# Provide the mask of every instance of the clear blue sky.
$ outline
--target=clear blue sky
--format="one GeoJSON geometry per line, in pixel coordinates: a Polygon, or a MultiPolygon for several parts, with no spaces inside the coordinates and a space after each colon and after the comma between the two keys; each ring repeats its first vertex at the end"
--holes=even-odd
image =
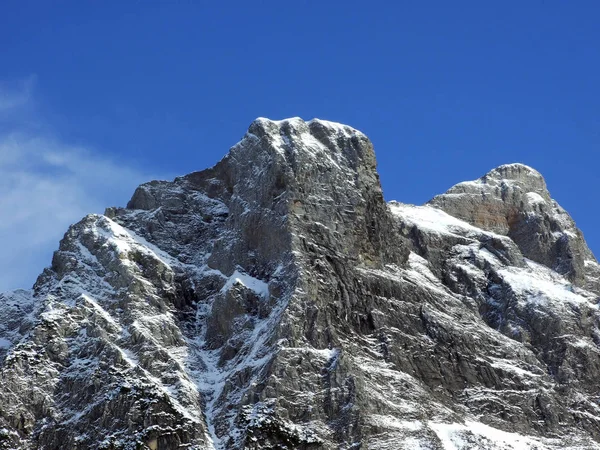
{"type": "Polygon", "coordinates": [[[105,205],[125,204],[135,184],[151,176],[168,177],[208,167],[216,163],[243,134],[254,118],[316,117],[349,124],[366,133],[374,142],[386,198],[421,204],[459,181],[475,179],[499,164],[522,161],[544,174],[552,194],[574,217],[596,254],[600,254],[598,191],[600,151],[600,2],[596,1],[369,1],[222,2],[194,0],[137,2],[23,1],[4,0],[0,8],[0,176],[0,211],[2,218],[0,241],[6,241],[0,267],[15,268],[0,281],[0,289],[28,285],[48,260],[66,226],[87,212],[101,212],[105,205]],[[7,238],[16,229],[20,237],[7,238]]]}

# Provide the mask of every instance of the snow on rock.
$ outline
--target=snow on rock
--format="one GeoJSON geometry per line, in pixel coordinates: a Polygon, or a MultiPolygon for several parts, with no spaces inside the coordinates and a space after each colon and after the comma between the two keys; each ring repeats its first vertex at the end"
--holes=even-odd
{"type": "Polygon", "coordinates": [[[419,206],[403,204],[398,202],[393,201],[389,204],[393,214],[402,218],[403,221],[410,225],[443,235],[450,235],[454,234],[467,235],[472,232],[477,235],[485,233],[482,230],[452,216],[439,209],[427,205],[419,206]]]}
{"type": "Polygon", "coordinates": [[[473,448],[487,449],[512,450],[541,449],[545,448],[539,441],[514,433],[508,433],[488,426],[478,422],[467,421],[464,425],[460,424],[447,424],[430,422],[429,427],[433,429],[442,443],[444,450],[465,450],[473,448]]]}
{"type": "Polygon", "coordinates": [[[27,290],[19,290],[0,294],[0,355],[8,350],[22,338],[32,323],[35,306],[32,292],[27,290]]]}
{"type": "Polygon", "coordinates": [[[564,306],[570,303],[575,305],[583,303],[595,307],[595,297],[577,288],[562,276],[544,266],[531,261],[527,261],[527,269],[507,267],[499,270],[498,273],[517,295],[525,301],[531,303],[542,303],[553,302],[557,307],[564,306]]]}
{"type": "Polygon", "coordinates": [[[527,192],[525,195],[527,202],[532,205],[541,204],[546,204],[546,200],[539,194],[535,192],[527,192]]]}
{"type": "Polygon", "coordinates": [[[510,237],[517,245],[524,256],[565,276],[576,285],[600,294],[600,286],[597,282],[595,272],[585,264],[586,260],[596,261],[570,215],[550,196],[544,179],[539,172],[523,164],[510,164],[498,167],[477,180],[458,184],[430,201],[430,205],[441,209],[453,216],[485,230],[510,237]]]}
{"type": "Polygon", "coordinates": [[[240,284],[245,287],[249,289],[255,293],[260,297],[265,298],[269,296],[268,284],[263,281],[258,279],[242,273],[236,270],[229,278],[221,290],[221,292],[227,292],[230,288],[236,284],[240,284]]]}

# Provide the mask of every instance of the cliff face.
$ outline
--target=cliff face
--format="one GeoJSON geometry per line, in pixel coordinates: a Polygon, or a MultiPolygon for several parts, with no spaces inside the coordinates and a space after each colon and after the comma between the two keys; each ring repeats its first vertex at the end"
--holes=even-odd
{"type": "Polygon", "coordinates": [[[155,181],[139,186],[126,208],[109,208],[103,216],[91,215],[69,229],[53,259],[32,290],[0,295],[0,326],[0,448],[105,449],[335,449],[600,448],[598,286],[599,267],[571,218],[551,199],[541,175],[524,165],[501,166],[476,182],[461,183],[423,207],[384,202],[371,143],[362,133],[349,127],[323,121],[257,119],[245,135],[215,167],[167,182],[155,181]]]}

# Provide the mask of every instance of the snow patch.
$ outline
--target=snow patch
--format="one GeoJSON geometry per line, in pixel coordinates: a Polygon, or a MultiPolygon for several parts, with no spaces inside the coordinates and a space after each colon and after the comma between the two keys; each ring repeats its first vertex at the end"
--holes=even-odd
{"type": "Polygon", "coordinates": [[[539,194],[534,192],[529,192],[525,194],[526,200],[527,200],[529,204],[533,205],[546,204],[546,202],[543,197],[539,194]]]}
{"type": "Polygon", "coordinates": [[[224,294],[236,284],[240,284],[248,289],[252,290],[256,294],[260,297],[264,298],[268,298],[269,292],[268,283],[236,270],[229,278],[221,290],[224,294]]]}
{"type": "Polygon", "coordinates": [[[443,211],[434,207],[426,205],[420,206],[410,205],[392,201],[389,205],[392,213],[401,219],[410,226],[415,226],[420,229],[442,235],[476,236],[484,234],[489,235],[493,234],[484,231],[450,215],[443,211]]]}
{"type": "Polygon", "coordinates": [[[503,278],[511,287],[515,293],[529,303],[540,304],[553,304],[570,303],[575,305],[580,304],[586,304],[592,306],[591,300],[583,296],[583,292],[575,287],[560,275],[546,267],[529,260],[526,260],[528,268],[524,269],[512,267],[506,267],[499,270],[500,274],[503,278]]]}
{"type": "Polygon", "coordinates": [[[489,448],[496,450],[532,450],[536,449],[540,450],[546,448],[538,440],[515,433],[506,432],[475,421],[467,421],[463,424],[455,423],[443,423],[429,422],[428,426],[434,431],[441,442],[444,450],[468,450],[478,448],[484,449],[489,448]]]}

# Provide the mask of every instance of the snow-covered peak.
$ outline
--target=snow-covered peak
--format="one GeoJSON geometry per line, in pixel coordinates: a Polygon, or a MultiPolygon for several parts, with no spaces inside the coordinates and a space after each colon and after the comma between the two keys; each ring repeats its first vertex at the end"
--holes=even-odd
{"type": "Polygon", "coordinates": [[[450,188],[445,195],[472,194],[476,194],[494,192],[494,189],[499,188],[504,191],[510,189],[519,191],[523,193],[534,192],[549,202],[550,196],[544,178],[538,171],[526,165],[517,163],[502,165],[491,170],[477,180],[461,182],[450,188]]]}
{"type": "Polygon", "coordinates": [[[301,132],[305,132],[312,127],[319,127],[328,130],[331,134],[342,135],[348,137],[359,135],[365,137],[363,133],[345,124],[314,118],[308,121],[304,121],[301,117],[296,117],[279,120],[272,120],[268,118],[260,117],[252,122],[249,129],[254,129],[261,126],[266,132],[276,133],[290,129],[301,132]]]}
{"type": "Polygon", "coordinates": [[[321,160],[329,164],[334,169],[339,169],[353,163],[357,158],[361,159],[365,157],[364,150],[366,149],[372,153],[372,147],[367,137],[362,133],[346,125],[317,119],[305,121],[298,117],[276,121],[264,118],[258,118],[249,126],[248,131],[241,141],[232,148],[231,153],[232,157],[239,160],[246,159],[248,163],[263,163],[255,154],[246,150],[260,145],[261,150],[268,153],[268,157],[273,158],[285,164],[293,164],[298,156],[321,160]]]}
{"type": "Polygon", "coordinates": [[[543,177],[540,172],[531,167],[521,163],[512,163],[510,164],[504,164],[493,169],[484,176],[488,178],[495,178],[507,180],[532,180],[543,181],[543,177]]]}

